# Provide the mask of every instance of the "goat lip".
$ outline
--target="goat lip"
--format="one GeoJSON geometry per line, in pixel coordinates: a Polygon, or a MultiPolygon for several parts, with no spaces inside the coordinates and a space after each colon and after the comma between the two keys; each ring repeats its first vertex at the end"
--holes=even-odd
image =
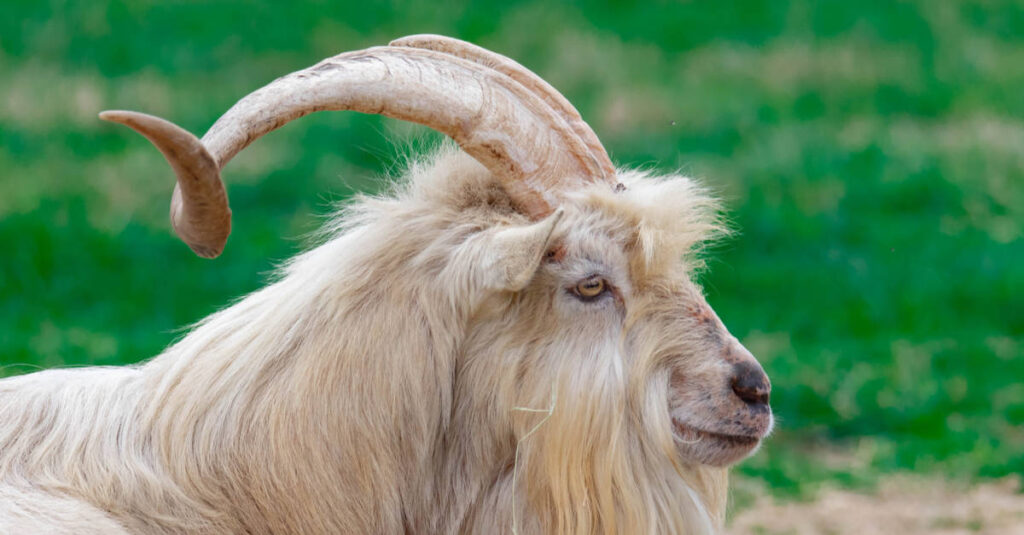
{"type": "Polygon", "coordinates": [[[674,429],[675,428],[677,441],[688,442],[693,440],[710,439],[714,440],[722,444],[739,448],[747,447],[751,448],[759,444],[763,437],[759,435],[753,435],[735,434],[702,429],[685,423],[675,419],[672,419],[674,429]]]}

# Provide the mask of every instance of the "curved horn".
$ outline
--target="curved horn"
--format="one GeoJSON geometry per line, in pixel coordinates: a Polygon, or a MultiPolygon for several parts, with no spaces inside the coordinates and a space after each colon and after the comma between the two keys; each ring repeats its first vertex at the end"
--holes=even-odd
{"type": "Polygon", "coordinates": [[[486,66],[510,77],[544,100],[554,112],[558,113],[588,148],[591,160],[589,164],[601,177],[608,181],[613,181],[615,176],[615,168],[601,142],[573,105],[556,89],[536,74],[514,60],[468,42],[444,36],[432,34],[419,34],[393,40],[389,45],[428,49],[457,56],[486,66]]]}
{"type": "Polygon", "coordinates": [[[129,111],[104,111],[98,115],[101,119],[126,125],[143,135],[158,148],[172,167],[177,177],[170,210],[172,226],[181,239],[198,255],[205,258],[214,258],[222,252],[231,229],[231,214],[225,189],[219,175],[219,168],[215,160],[195,136],[174,124],[155,116],[129,111]]]}
{"type": "Polygon", "coordinates": [[[223,214],[228,214],[225,196],[194,197],[182,183],[190,180],[204,184],[220,183],[219,171],[236,154],[254,140],[293,119],[319,110],[348,110],[379,114],[423,124],[452,137],[464,150],[495,174],[519,208],[534,220],[550,213],[560,191],[602,179],[586,156],[590,151],[561,116],[553,112],[548,104],[513,79],[485,66],[443,52],[405,47],[378,47],[331,57],[311,67],[283,77],[241,99],[213,125],[201,141],[158,118],[130,112],[106,112],[100,117],[126,124],[149,138],[167,157],[178,175],[182,217],[176,217],[175,227],[180,237],[203,256],[216,256],[224,246],[190,241],[196,236],[227,234],[229,228],[215,218],[200,219],[188,215],[204,211],[189,207],[194,201],[206,205],[223,199],[223,214]],[[195,231],[179,224],[183,218],[201,225],[221,225],[220,230],[195,231]]]}

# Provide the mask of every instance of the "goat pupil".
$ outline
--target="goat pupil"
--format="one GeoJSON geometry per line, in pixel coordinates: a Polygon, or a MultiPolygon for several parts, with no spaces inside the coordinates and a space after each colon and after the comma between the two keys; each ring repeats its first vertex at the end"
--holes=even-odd
{"type": "Polygon", "coordinates": [[[595,299],[604,293],[606,286],[604,280],[598,277],[592,278],[579,282],[573,293],[580,299],[584,301],[589,301],[595,299]]]}

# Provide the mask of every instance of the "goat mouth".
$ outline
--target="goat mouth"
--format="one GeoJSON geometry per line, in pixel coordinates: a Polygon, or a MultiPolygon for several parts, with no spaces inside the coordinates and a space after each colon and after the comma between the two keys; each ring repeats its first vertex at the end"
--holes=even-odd
{"type": "Polygon", "coordinates": [[[698,428],[673,419],[672,421],[676,440],[685,444],[695,444],[704,441],[711,441],[721,446],[731,447],[739,449],[751,449],[757,446],[760,442],[762,437],[758,435],[735,434],[711,431],[698,428]]]}

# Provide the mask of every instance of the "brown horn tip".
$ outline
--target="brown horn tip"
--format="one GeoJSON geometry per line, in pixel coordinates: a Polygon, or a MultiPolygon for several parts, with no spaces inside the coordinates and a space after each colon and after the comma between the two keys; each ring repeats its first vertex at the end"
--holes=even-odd
{"type": "Polygon", "coordinates": [[[187,131],[170,122],[155,116],[137,112],[117,110],[110,110],[99,113],[100,119],[128,126],[148,139],[164,156],[175,172],[177,182],[172,199],[170,212],[172,225],[177,235],[198,255],[204,258],[215,258],[222,253],[231,229],[231,213],[217,163],[199,139],[187,131]]]}

